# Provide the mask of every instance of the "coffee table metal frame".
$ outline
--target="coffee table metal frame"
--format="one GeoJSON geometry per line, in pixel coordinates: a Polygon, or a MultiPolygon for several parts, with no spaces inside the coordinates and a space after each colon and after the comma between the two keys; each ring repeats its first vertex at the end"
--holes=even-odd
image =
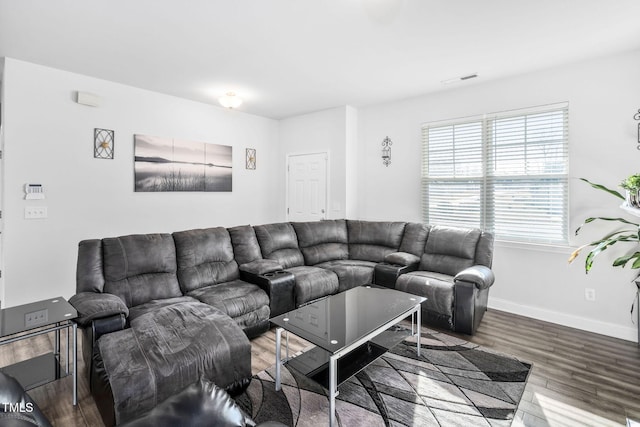
{"type": "MultiPolygon", "coordinates": [[[[411,329],[411,336],[416,337],[416,353],[420,357],[421,319],[421,303],[419,302],[413,307],[392,318],[374,330],[329,356],[329,379],[330,425],[332,427],[337,425],[335,410],[336,410],[336,398],[339,394],[338,389],[338,360],[352,351],[404,319],[410,315],[412,324],[411,329]]],[[[277,327],[276,332],[276,367],[275,390],[280,392],[281,388],[281,368],[289,358],[289,348],[288,331],[282,327],[277,327]],[[286,358],[282,360],[281,353],[282,335],[283,331],[285,332],[286,350],[286,358]]]]}

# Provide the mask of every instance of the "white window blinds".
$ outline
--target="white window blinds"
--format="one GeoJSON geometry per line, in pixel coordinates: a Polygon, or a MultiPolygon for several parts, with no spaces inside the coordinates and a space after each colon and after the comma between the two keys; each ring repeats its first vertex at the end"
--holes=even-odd
{"type": "Polygon", "coordinates": [[[490,114],[477,118],[427,124],[423,126],[423,166],[422,181],[424,222],[431,224],[479,227],[493,232],[497,239],[517,241],[565,244],[568,239],[568,106],[565,104],[511,112],[490,114]]]}

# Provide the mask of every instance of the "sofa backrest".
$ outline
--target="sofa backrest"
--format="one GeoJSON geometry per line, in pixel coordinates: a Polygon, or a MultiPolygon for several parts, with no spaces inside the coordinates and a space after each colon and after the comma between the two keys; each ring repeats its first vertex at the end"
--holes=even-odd
{"type": "Polygon", "coordinates": [[[423,255],[425,246],[431,226],[421,223],[407,223],[405,227],[401,243],[399,248],[399,252],[406,252],[420,257],[423,255]]]}
{"type": "Polygon", "coordinates": [[[106,238],[102,240],[102,256],[104,280],[103,291],[120,297],[129,308],[156,299],[164,299],[182,295],[176,273],[176,252],[173,237],[169,234],[146,234],[144,235],[131,235],[112,238],[106,238]]]}
{"type": "Polygon", "coordinates": [[[406,223],[402,222],[367,221],[351,220],[347,220],[347,224],[349,243],[349,259],[358,260],[363,260],[375,262],[382,262],[387,254],[398,251],[403,237],[404,230],[406,223]]]}
{"type": "Polygon", "coordinates": [[[262,259],[262,255],[260,247],[253,227],[249,225],[243,225],[230,228],[228,230],[233,247],[234,256],[236,261],[239,265],[262,259]]]}
{"type": "Polygon", "coordinates": [[[84,240],[79,243],[76,273],[76,293],[87,292],[103,292],[105,281],[103,268],[102,247],[102,239],[91,239],[89,240],[84,240]]]}
{"type": "Polygon", "coordinates": [[[263,225],[253,226],[258,240],[263,258],[277,261],[283,268],[287,268],[304,265],[304,258],[302,253],[299,248],[297,236],[293,227],[290,223],[276,223],[263,225]]]}
{"type": "Polygon", "coordinates": [[[453,276],[464,269],[476,264],[476,255],[479,242],[483,233],[479,229],[469,228],[462,228],[442,226],[432,226],[429,232],[425,247],[424,253],[421,258],[420,266],[420,270],[431,271],[446,274],[453,276]]]}
{"type": "Polygon", "coordinates": [[[475,261],[475,265],[483,265],[489,268],[493,267],[492,266],[493,253],[494,239],[494,235],[491,233],[483,231],[481,235],[476,248],[475,261]]]}
{"type": "Polygon", "coordinates": [[[184,294],[202,287],[230,281],[239,278],[239,272],[238,265],[235,260],[230,236],[227,230],[221,226],[214,228],[188,230],[173,233],[176,248],[177,268],[177,275],[181,290],[184,294]]]}
{"type": "Polygon", "coordinates": [[[328,261],[348,259],[349,255],[347,227],[345,220],[321,220],[323,221],[301,222],[293,222],[292,224],[297,235],[299,247],[304,257],[305,265],[313,265],[328,261]]]}

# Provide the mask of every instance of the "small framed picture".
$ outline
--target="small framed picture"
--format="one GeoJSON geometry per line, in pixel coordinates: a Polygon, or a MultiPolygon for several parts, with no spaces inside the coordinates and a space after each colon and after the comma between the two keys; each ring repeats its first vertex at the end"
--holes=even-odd
{"type": "Polygon", "coordinates": [[[256,149],[251,148],[247,148],[246,151],[246,169],[255,170],[256,168],[256,149]]]}
{"type": "Polygon", "coordinates": [[[114,159],[114,131],[105,129],[94,128],[94,158],[105,159],[114,159]]]}

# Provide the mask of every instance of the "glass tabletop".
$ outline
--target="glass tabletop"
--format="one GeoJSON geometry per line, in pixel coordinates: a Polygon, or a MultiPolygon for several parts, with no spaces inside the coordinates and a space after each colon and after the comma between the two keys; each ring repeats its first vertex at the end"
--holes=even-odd
{"type": "Polygon", "coordinates": [[[354,288],[338,294],[329,296],[281,315],[275,317],[269,320],[276,325],[330,352],[335,353],[352,344],[359,339],[394,319],[408,313],[418,304],[424,302],[426,298],[392,289],[369,285],[354,288]]]}
{"type": "Polygon", "coordinates": [[[32,303],[21,305],[0,310],[0,337],[2,337],[61,322],[71,320],[77,317],[77,312],[63,297],[58,297],[32,303]]]}

